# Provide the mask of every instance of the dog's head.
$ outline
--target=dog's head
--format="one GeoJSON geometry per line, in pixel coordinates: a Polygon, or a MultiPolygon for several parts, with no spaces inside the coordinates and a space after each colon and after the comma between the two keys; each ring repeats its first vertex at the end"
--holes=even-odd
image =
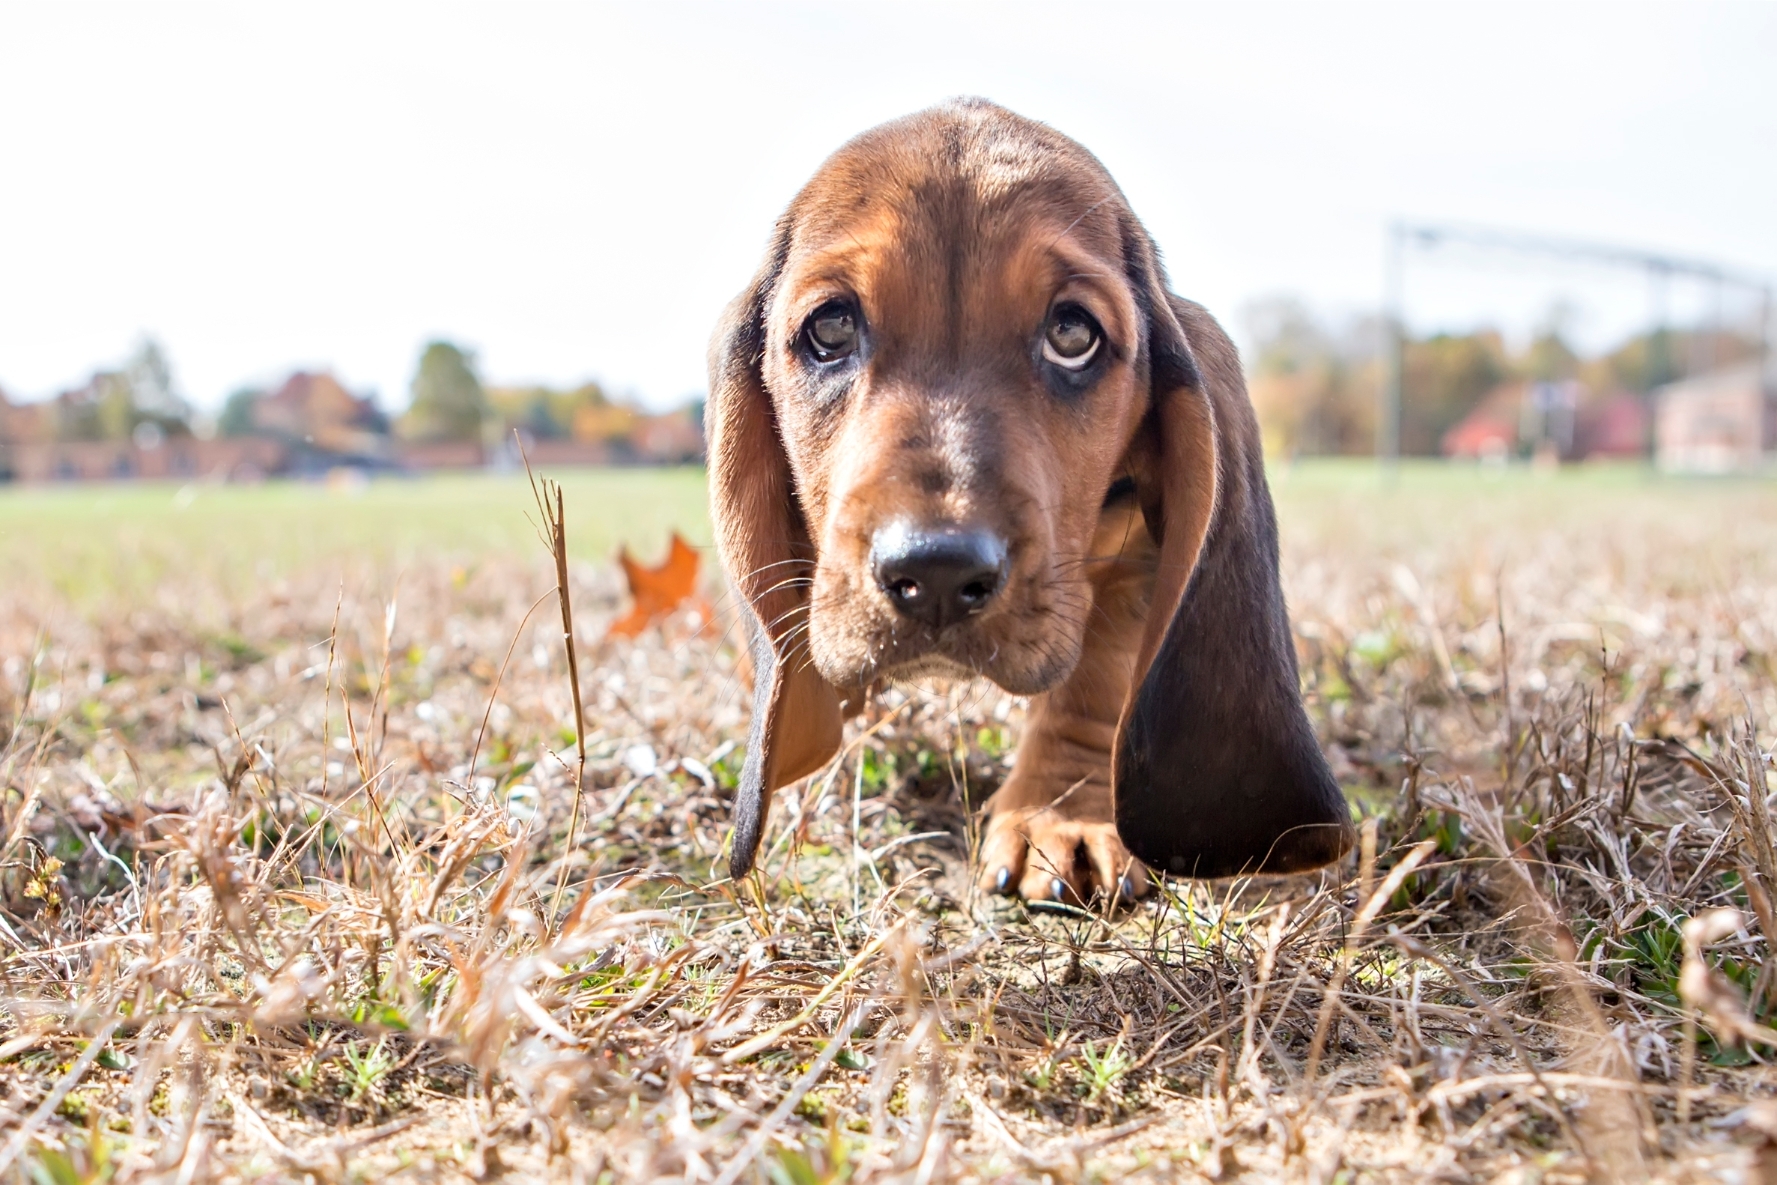
{"type": "Polygon", "coordinates": [[[1161,545],[1151,619],[1135,662],[1139,685],[1165,640],[1217,507],[1216,418],[1150,240],[1097,159],[1055,131],[984,102],[947,104],[866,132],[832,156],[780,219],[765,265],[728,311],[712,345],[712,504],[723,560],[751,615],[757,693],[732,861],[738,874],[749,866],[770,791],[816,769],[838,747],[841,698],[877,680],[936,673],[986,676],[1015,694],[1045,691],[1074,669],[1093,612],[1088,555],[1106,505],[1132,499],[1161,545]]]}

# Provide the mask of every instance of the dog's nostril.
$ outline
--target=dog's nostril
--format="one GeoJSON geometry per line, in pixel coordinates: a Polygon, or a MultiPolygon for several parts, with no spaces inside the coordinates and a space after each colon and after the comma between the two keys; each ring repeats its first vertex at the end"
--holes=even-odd
{"type": "Polygon", "coordinates": [[[1006,575],[1007,559],[1005,542],[993,532],[960,527],[920,528],[898,521],[877,532],[872,542],[871,558],[877,583],[897,611],[938,629],[984,609],[1002,587],[1006,575]]]}
{"type": "Polygon", "coordinates": [[[961,598],[972,603],[983,602],[994,594],[998,582],[991,582],[983,580],[977,580],[964,585],[960,591],[961,598]]]}

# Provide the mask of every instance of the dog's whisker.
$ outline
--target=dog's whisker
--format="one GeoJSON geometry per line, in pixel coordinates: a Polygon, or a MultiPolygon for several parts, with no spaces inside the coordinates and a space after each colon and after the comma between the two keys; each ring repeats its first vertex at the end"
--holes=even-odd
{"type": "Polygon", "coordinates": [[[792,558],[759,565],[737,578],[737,582],[742,583],[748,582],[776,568],[797,565],[805,566],[812,569],[816,566],[816,561],[810,559],[792,558]]]}
{"type": "Polygon", "coordinates": [[[774,593],[800,587],[812,587],[814,583],[813,577],[792,577],[778,582],[760,591],[758,595],[761,599],[774,593]]]}

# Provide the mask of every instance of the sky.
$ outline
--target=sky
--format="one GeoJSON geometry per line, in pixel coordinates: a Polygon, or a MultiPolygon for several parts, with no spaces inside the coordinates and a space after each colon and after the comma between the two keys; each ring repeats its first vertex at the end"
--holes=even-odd
{"type": "MultiPolygon", "coordinates": [[[[1070,133],[1104,161],[1163,250],[1175,290],[1203,302],[1241,337],[1243,308],[1285,294],[1334,319],[1375,311],[1383,300],[1384,234],[1393,219],[1492,225],[1650,247],[1777,276],[1777,4],[1267,5],[967,3],[296,4],[0,3],[0,387],[15,399],[47,397],[124,358],[145,334],[163,342],[184,395],[210,409],[240,385],[274,383],[294,368],[320,368],[400,409],[423,343],[442,336],[474,350],[488,382],[572,384],[590,378],[655,408],[701,394],[706,341],[721,308],[754,271],[774,217],[832,149],[870,125],[960,94],[983,95],[1070,133]]],[[[1596,347],[1643,326],[1654,298],[1640,274],[1532,265],[1492,253],[1410,252],[1404,310],[1415,328],[1536,327],[1562,306],[1569,333],[1596,347]]],[[[1709,293],[1675,285],[1664,298],[1679,321],[1711,306],[1709,293]]]]}

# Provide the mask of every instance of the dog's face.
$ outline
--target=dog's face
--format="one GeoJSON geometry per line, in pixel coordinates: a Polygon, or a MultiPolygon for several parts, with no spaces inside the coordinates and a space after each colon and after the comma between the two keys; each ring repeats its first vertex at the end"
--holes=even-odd
{"type": "Polygon", "coordinates": [[[807,645],[820,674],[838,687],[924,674],[984,675],[1017,694],[1043,691],[1074,669],[1091,608],[1086,578],[1101,508],[1129,466],[1127,452],[1148,398],[1145,313],[1129,275],[1122,199],[1094,163],[1067,142],[1033,136],[1023,152],[965,162],[940,142],[885,154],[867,135],[830,160],[793,206],[783,264],[765,308],[762,368],[814,554],[807,645]]]}
{"type": "Polygon", "coordinates": [[[756,673],[752,725],[736,800],[732,874],[750,868],[772,791],[822,767],[840,747],[843,706],[866,684],[930,673],[986,676],[1015,693],[1053,691],[1067,702],[1051,749],[1090,759],[1089,779],[1112,780],[1118,832],[1149,866],[1202,873],[1307,867],[1334,857],[1349,838],[1343,805],[1301,707],[1255,422],[1232,346],[1204,310],[1169,293],[1153,245],[1100,163],[1069,138],[991,104],[964,100],[899,120],[858,137],[827,162],[782,216],[765,263],[719,324],[711,349],[711,487],[713,524],[748,627],[756,673]]]}

